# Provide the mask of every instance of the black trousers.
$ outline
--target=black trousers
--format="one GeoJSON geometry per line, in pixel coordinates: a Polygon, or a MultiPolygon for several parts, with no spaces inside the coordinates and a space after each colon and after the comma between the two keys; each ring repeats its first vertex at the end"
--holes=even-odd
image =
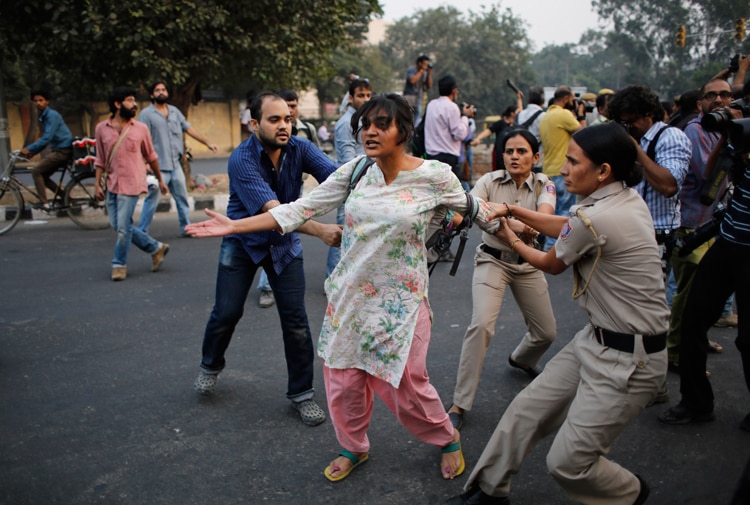
{"type": "Polygon", "coordinates": [[[681,392],[683,406],[700,413],[712,413],[714,406],[714,397],[711,385],[705,373],[706,368],[708,340],[707,332],[721,315],[726,299],[731,293],[735,292],[739,320],[738,333],[735,343],[741,355],[746,386],[750,392],[750,247],[735,245],[720,237],[709,249],[698,266],[683,314],[680,354],[681,392]]]}
{"type": "Polygon", "coordinates": [[[447,164],[451,166],[453,172],[459,179],[463,181],[461,172],[459,164],[459,160],[458,156],[447,153],[440,153],[432,155],[427,153],[427,159],[437,160],[447,164]]]}

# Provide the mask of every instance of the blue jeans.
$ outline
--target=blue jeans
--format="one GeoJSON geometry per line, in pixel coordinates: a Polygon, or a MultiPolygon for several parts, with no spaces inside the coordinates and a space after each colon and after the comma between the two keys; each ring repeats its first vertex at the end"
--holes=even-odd
{"type": "MultiPolygon", "coordinates": [[[[326,278],[330,277],[332,272],[338,263],[340,259],[340,247],[330,247],[328,253],[326,267],[326,278]]],[[[343,204],[337,208],[336,223],[342,226],[344,223],[344,217],[345,215],[344,206],[343,204]]]]}
{"type": "MultiPolygon", "coordinates": [[[[189,218],[189,207],[187,187],[184,173],[181,169],[173,171],[161,171],[164,184],[169,188],[170,193],[174,199],[176,205],[180,229],[180,233],[184,235],[184,228],[190,223],[189,218]]],[[[144,201],[138,228],[147,233],[156,211],[161,198],[160,190],[158,185],[149,190],[148,194],[144,201]]]]}
{"type": "Polygon", "coordinates": [[[111,227],[117,231],[117,238],[112,266],[126,266],[131,242],[148,254],[154,254],[160,247],[160,243],[141,230],[133,226],[133,215],[139,196],[129,196],[107,192],[107,199],[106,203],[111,227]]]}
{"type": "Polygon", "coordinates": [[[233,238],[225,238],[221,245],[214,306],[205,330],[202,351],[201,369],[207,373],[219,373],[225,366],[225,354],[237,323],[242,317],[247,296],[258,268],[262,267],[266,272],[273,291],[281,324],[288,375],[288,386],[287,397],[295,401],[301,401],[313,397],[313,372],[314,350],[304,302],[305,280],[302,254],[295,258],[280,274],[276,275],[270,253],[258,264],[254,263],[239,241],[233,238]]]}
{"type": "MultiPolygon", "coordinates": [[[[556,200],[555,215],[569,217],[569,213],[571,206],[576,202],[576,195],[569,193],[566,189],[564,182],[564,177],[561,175],[549,177],[555,185],[556,193],[556,200]]],[[[546,237],[546,241],[544,249],[545,251],[549,251],[556,241],[558,237],[546,237]]]]}
{"type": "Polygon", "coordinates": [[[257,287],[258,291],[264,292],[268,291],[272,291],[272,289],[269,282],[268,277],[264,269],[261,269],[257,287]]]}

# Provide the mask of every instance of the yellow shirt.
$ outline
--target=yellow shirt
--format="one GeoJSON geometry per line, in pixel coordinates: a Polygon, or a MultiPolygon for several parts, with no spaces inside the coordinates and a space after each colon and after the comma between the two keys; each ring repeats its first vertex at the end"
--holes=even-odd
{"type": "Polygon", "coordinates": [[[576,119],[572,112],[557,105],[551,105],[542,119],[540,123],[540,136],[544,151],[543,169],[543,173],[551,177],[560,175],[560,170],[566,160],[565,156],[567,152],[568,145],[573,133],[580,129],[580,124],[576,119]]]}

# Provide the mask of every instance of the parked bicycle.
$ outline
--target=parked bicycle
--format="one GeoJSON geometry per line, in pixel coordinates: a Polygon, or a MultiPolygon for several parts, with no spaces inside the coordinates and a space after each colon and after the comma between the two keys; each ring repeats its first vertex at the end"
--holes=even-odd
{"type": "MultiPolygon", "coordinates": [[[[91,152],[95,143],[94,139],[76,139],[73,143],[74,156],[63,169],[55,195],[49,203],[48,213],[58,215],[64,211],[79,227],[86,229],[102,229],[110,226],[105,203],[96,200],[94,158],[91,152]]],[[[17,162],[29,162],[27,158],[21,155],[19,151],[13,151],[10,155],[9,163],[0,177],[0,235],[9,232],[18,222],[25,213],[26,205],[23,195],[23,190],[33,196],[36,201],[31,204],[32,208],[38,206],[40,200],[37,191],[20,181],[17,176],[23,173],[30,173],[29,167],[16,167],[17,162]]]]}

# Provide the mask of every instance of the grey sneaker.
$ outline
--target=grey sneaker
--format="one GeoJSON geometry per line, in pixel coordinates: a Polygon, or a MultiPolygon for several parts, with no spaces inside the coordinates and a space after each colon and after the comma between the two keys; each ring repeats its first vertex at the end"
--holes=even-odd
{"type": "Polygon", "coordinates": [[[270,307],[274,305],[275,301],[274,295],[272,291],[261,291],[258,304],[262,308],[266,308],[270,307]]]}
{"type": "Polygon", "coordinates": [[[309,426],[316,426],[322,423],[326,420],[326,414],[317,404],[313,399],[309,399],[298,402],[292,402],[292,406],[298,412],[303,423],[309,426]]]}
{"type": "Polygon", "coordinates": [[[204,395],[209,395],[215,390],[218,379],[218,374],[209,374],[203,371],[201,371],[195,381],[194,386],[195,391],[199,394],[204,395]]]}

